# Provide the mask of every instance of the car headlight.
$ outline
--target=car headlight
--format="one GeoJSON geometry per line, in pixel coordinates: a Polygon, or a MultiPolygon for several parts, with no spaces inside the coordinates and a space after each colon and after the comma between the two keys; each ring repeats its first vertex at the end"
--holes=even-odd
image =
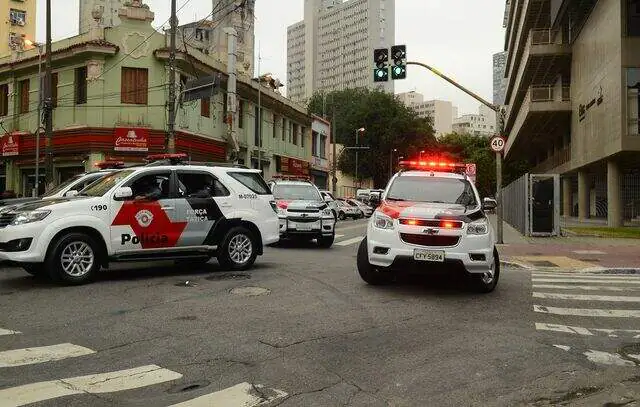
{"type": "Polygon", "coordinates": [[[393,219],[388,216],[381,213],[376,213],[374,217],[373,224],[376,227],[382,229],[393,229],[394,227],[393,219]]]}
{"type": "Polygon", "coordinates": [[[488,233],[489,231],[489,227],[488,223],[486,219],[480,219],[482,220],[477,220],[470,223],[469,224],[467,228],[467,234],[470,235],[484,235],[488,233]]]}
{"type": "Polygon", "coordinates": [[[333,212],[329,208],[325,208],[322,212],[323,216],[331,216],[331,217],[333,216],[333,212]]]}
{"type": "Polygon", "coordinates": [[[51,212],[50,210],[33,210],[35,211],[23,212],[17,215],[11,223],[12,226],[15,226],[35,222],[40,221],[47,217],[51,212]]]}
{"type": "Polygon", "coordinates": [[[283,208],[277,207],[277,214],[280,216],[286,216],[286,212],[283,208]]]}

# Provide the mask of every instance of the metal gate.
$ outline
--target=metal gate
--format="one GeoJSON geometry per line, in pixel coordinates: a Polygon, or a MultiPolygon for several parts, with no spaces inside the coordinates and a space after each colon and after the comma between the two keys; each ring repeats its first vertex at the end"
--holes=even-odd
{"type": "Polygon", "coordinates": [[[502,200],[504,220],[523,235],[528,236],[560,236],[560,178],[558,174],[526,174],[502,189],[502,200]]]}

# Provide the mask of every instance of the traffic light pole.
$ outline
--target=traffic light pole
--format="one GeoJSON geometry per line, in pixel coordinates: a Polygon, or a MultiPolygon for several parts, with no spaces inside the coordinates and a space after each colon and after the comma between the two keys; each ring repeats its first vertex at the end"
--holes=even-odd
{"type": "MultiPolygon", "coordinates": [[[[503,244],[503,219],[502,196],[502,153],[497,151],[496,156],[496,200],[498,205],[496,209],[497,221],[497,244],[503,244]]],[[[455,81],[434,68],[424,63],[407,61],[407,65],[416,65],[425,68],[474,98],[494,111],[499,115],[501,114],[501,107],[489,102],[475,93],[469,90],[455,81]]],[[[500,132],[504,132],[504,121],[501,119],[500,126],[500,132]]]]}

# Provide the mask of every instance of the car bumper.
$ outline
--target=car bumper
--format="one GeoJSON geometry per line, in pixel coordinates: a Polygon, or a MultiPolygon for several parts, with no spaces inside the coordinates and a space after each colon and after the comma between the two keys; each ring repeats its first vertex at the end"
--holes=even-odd
{"type": "Polygon", "coordinates": [[[10,262],[19,264],[22,263],[39,263],[44,261],[46,254],[46,247],[40,244],[42,236],[42,225],[39,221],[32,224],[27,224],[14,227],[10,226],[0,229],[0,261],[10,262]]]}
{"type": "Polygon", "coordinates": [[[284,217],[279,217],[279,233],[281,238],[292,236],[330,236],[334,234],[335,222],[333,217],[322,218],[313,222],[305,222],[303,223],[294,221],[284,217]]]}
{"type": "Polygon", "coordinates": [[[369,261],[372,265],[392,271],[402,271],[412,269],[462,269],[468,273],[479,274],[490,271],[494,261],[494,243],[491,234],[475,236],[467,236],[465,231],[455,247],[426,246],[409,244],[400,239],[398,230],[382,230],[375,228],[370,224],[367,236],[369,261]],[[444,251],[444,262],[432,262],[413,259],[416,249],[444,251]]]}

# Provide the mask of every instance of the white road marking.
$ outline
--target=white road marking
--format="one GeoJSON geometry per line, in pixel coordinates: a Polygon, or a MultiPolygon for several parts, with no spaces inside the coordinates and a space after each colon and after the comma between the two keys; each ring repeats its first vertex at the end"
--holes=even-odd
{"type": "Polygon", "coordinates": [[[340,242],[334,243],[334,245],[343,246],[347,246],[359,243],[363,240],[364,237],[363,236],[359,236],[354,238],[345,240],[340,242]]]}
{"type": "Polygon", "coordinates": [[[169,407],[254,407],[267,404],[275,400],[284,398],[289,395],[282,391],[274,389],[266,389],[261,385],[254,385],[245,382],[219,391],[201,396],[181,403],[175,404],[169,407]],[[263,393],[266,397],[261,396],[263,393]]]}
{"type": "Polygon", "coordinates": [[[337,226],[335,229],[337,231],[343,231],[357,229],[361,229],[366,228],[367,224],[368,223],[363,223],[361,224],[357,224],[352,226],[342,227],[337,226]]]}
{"type": "Polygon", "coordinates": [[[556,273],[532,273],[532,278],[566,278],[587,279],[602,280],[611,279],[615,280],[619,279],[626,280],[624,279],[633,280],[640,280],[640,275],[608,275],[598,274],[576,273],[568,273],[564,274],[556,273]]]}
{"type": "Polygon", "coordinates": [[[18,331],[8,330],[6,329],[0,328],[0,336],[6,335],[10,335],[19,334],[22,332],[18,331]]]}
{"type": "Polygon", "coordinates": [[[640,302],[640,297],[628,296],[616,296],[594,295],[575,294],[557,293],[553,293],[533,292],[533,298],[556,299],[568,300],[589,301],[596,301],[619,302],[640,302]]]}
{"type": "Polygon", "coordinates": [[[596,255],[601,255],[606,254],[606,252],[595,250],[574,250],[573,253],[585,255],[591,255],[589,254],[596,255]]]}
{"type": "Polygon", "coordinates": [[[617,283],[632,284],[640,284],[640,279],[606,279],[595,279],[573,278],[569,279],[561,278],[533,278],[532,281],[534,283],[596,283],[600,284],[607,283],[612,283],[619,284],[617,283]]]}
{"type": "Polygon", "coordinates": [[[550,331],[587,336],[594,336],[598,333],[603,333],[610,337],[615,338],[622,336],[632,336],[632,339],[640,339],[640,330],[609,329],[595,328],[587,328],[575,326],[571,326],[556,324],[540,323],[536,322],[535,324],[536,330],[546,331],[550,331]]]}
{"type": "Polygon", "coordinates": [[[539,305],[534,305],[533,307],[535,312],[548,314],[577,316],[594,317],[607,317],[630,318],[640,318],[640,310],[621,310],[599,309],[586,309],[572,308],[550,307],[539,305]]]}
{"type": "MultiPolygon", "coordinates": [[[[594,363],[600,364],[622,366],[637,366],[634,362],[623,358],[620,354],[615,353],[611,353],[600,351],[587,349],[582,355],[586,356],[588,360],[594,363]]],[[[553,344],[553,346],[568,352],[572,350],[570,346],[553,344]]]]}
{"type": "Polygon", "coordinates": [[[337,234],[336,233],[335,238],[340,238],[346,236],[342,234],[337,234]]]}
{"type": "Polygon", "coordinates": [[[0,398],[3,407],[16,407],[65,396],[84,393],[97,394],[129,390],[179,379],[183,375],[154,365],[149,365],[131,369],[116,371],[108,373],[89,375],[29,384],[0,390],[0,398]]]}
{"type": "Polygon", "coordinates": [[[575,290],[598,291],[613,291],[618,292],[631,291],[635,291],[640,290],[640,287],[623,287],[601,286],[577,285],[565,285],[543,284],[533,284],[532,288],[560,289],[567,290],[575,290]]]}
{"type": "Polygon", "coordinates": [[[555,344],[553,346],[560,349],[567,351],[568,351],[572,348],[569,346],[563,345],[559,345],[555,344]]]}
{"type": "Polygon", "coordinates": [[[95,353],[95,351],[91,349],[69,343],[63,343],[49,346],[37,347],[11,350],[0,352],[0,368],[5,367],[11,367],[27,365],[47,362],[61,360],[68,358],[83,356],[95,353]]]}

